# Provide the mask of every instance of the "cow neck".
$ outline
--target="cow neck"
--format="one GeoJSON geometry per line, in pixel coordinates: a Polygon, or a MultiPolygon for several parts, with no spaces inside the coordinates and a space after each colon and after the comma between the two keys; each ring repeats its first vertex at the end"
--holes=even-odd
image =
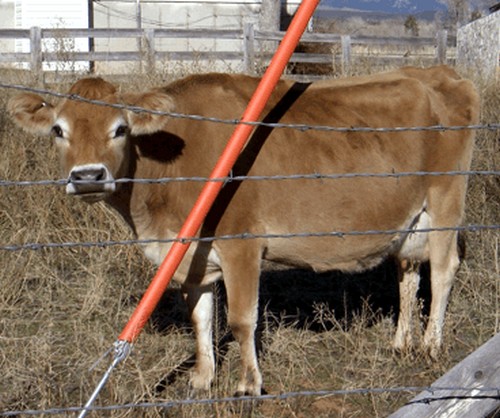
{"type": "MultiPolygon", "coordinates": [[[[126,182],[120,184],[116,192],[108,199],[107,203],[120,213],[123,219],[128,223],[135,235],[140,239],[160,239],[171,237],[180,228],[189,208],[188,202],[185,198],[187,189],[191,189],[190,185],[182,184],[178,182],[151,184],[145,184],[138,182],[126,182]]],[[[142,154],[138,147],[133,147],[129,160],[129,165],[122,178],[149,179],[178,177],[180,161],[158,161],[142,154]]]]}

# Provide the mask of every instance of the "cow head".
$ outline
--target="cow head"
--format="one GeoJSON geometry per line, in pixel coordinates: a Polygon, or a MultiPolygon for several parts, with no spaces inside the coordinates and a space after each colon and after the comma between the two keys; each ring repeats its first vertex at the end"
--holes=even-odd
{"type": "Polygon", "coordinates": [[[23,129],[34,134],[54,137],[55,144],[59,152],[63,174],[68,177],[67,193],[91,202],[102,200],[117,189],[116,179],[126,175],[129,159],[130,137],[149,134],[162,130],[167,120],[165,116],[92,103],[89,100],[103,102],[109,104],[125,104],[139,108],[169,112],[173,110],[173,100],[167,95],[157,91],[153,91],[141,94],[119,94],[113,85],[99,78],[86,78],[74,84],[69,93],[79,97],[61,99],[57,104],[50,104],[38,95],[26,93],[15,96],[9,101],[8,110],[14,121],[23,129]],[[84,101],[77,98],[89,99],[84,101]]]}

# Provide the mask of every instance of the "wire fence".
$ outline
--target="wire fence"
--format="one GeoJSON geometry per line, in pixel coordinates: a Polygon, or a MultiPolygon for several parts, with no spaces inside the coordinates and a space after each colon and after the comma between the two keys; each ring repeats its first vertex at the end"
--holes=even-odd
{"type": "MultiPolygon", "coordinates": [[[[79,184],[133,183],[140,184],[158,184],[176,182],[221,182],[225,183],[233,181],[258,181],[267,180],[271,181],[290,180],[327,180],[361,178],[396,178],[418,176],[416,177],[431,176],[469,176],[473,175],[490,176],[496,176],[500,175],[500,170],[457,170],[455,171],[422,171],[382,173],[350,173],[328,174],[321,173],[305,174],[257,176],[232,176],[215,178],[201,177],[181,177],[147,178],[121,178],[113,180],[86,181],[82,180],[71,180],[72,183],[79,184]]],[[[9,180],[0,180],[0,187],[14,186],[18,187],[29,186],[64,186],[71,182],[69,179],[60,179],[56,180],[27,180],[23,181],[9,180]]]]}
{"type": "Polygon", "coordinates": [[[66,99],[90,104],[122,110],[127,110],[136,113],[144,113],[153,115],[197,121],[233,125],[243,124],[257,127],[258,126],[267,127],[275,129],[293,129],[305,132],[311,130],[330,132],[363,132],[367,133],[374,132],[395,132],[428,131],[449,131],[472,130],[496,130],[500,129],[500,123],[447,126],[439,125],[428,126],[384,127],[341,127],[317,125],[277,123],[262,122],[242,121],[239,119],[224,119],[199,115],[185,114],[174,112],[168,112],[149,109],[137,106],[132,106],[127,104],[113,103],[106,102],[101,100],[89,99],[76,94],[72,94],[60,93],[49,90],[24,86],[15,84],[0,83],[0,88],[10,89],[39,94],[44,94],[62,99],[66,99]]]}
{"type": "MultiPolygon", "coordinates": [[[[485,130],[494,131],[500,129],[500,123],[479,124],[458,126],[445,126],[439,125],[429,126],[385,127],[374,128],[370,127],[343,127],[316,125],[256,122],[243,122],[237,119],[223,119],[204,116],[154,110],[141,107],[90,99],[74,94],[59,93],[51,90],[30,87],[16,84],[0,83],[0,88],[10,89],[39,94],[101,106],[130,111],[137,113],[144,113],[167,117],[234,125],[242,123],[257,126],[305,131],[314,130],[329,132],[378,132],[438,131],[485,130]]],[[[0,245],[1,251],[35,250],[49,248],[98,247],[139,244],[184,242],[193,241],[209,241],[235,239],[279,238],[332,237],[341,237],[367,235],[390,235],[452,230],[463,231],[498,230],[500,225],[469,225],[460,227],[415,229],[352,231],[297,232],[285,234],[253,234],[244,232],[239,234],[211,237],[203,237],[186,239],[182,238],[163,240],[127,240],[98,242],[36,243],[26,243],[18,245],[0,245]]],[[[334,180],[360,178],[398,178],[414,176],[496,176],[500,174],[499,170],[459,170],[454,171],[436,172],[426,171],[379,173],[321,173],[265,176],[233,176],[218,178],[196,177],[178,177],[151,179],[143,178],[124,178],[108,181],[94,181],[93,184],[112,182],[119,183],[158,184],[176,182],[207,182],[258,181],[315,180],[334,180]]],[[[0,187],[53,186],[63,186],[68,185],[69,179],[47,180],[34,180],[17,181],[4,179],[0,181],[0,187]]],[[[85,183],[83,180],[75,183],[85,183]]]]}
{"type": "Polygon", "coordinates": [[[59,248],[74,248],[81,247],[85,248],[134,245],[138,244],[143,245],[155,243],[171,244],[175,242],[185,243],[194,242],[211,242],[221,240],[274,239],[315,238],[335,237],[338,238],[344,238],[358,236],[389,235],[423,233],[454,231],[463,232],[467,231],[472,232],[476,232],[490,230],[500,230],[500,224],[482,225],[472,225],[433,228],[376,230],[354,231],[355,230],[345,231],[303,232],[276,234],[255,234],[247,232],[236,234],[220,235],[216,236],[162,239],[142,239],[120,240],[116,241],[112,240],[93,242],[29,243],[14,245],[4,245],[0,246],[0,250],[6,251],[37,250],[59,248]]]}
{"type": "MultiPolygon", "coordinates": [[[[500,400],[500,388],[456,387],[392,387],[390,388],[368,388],[333,390],[300,391],[258,396],[229,397],[205,399],[189,399],[161,402],[141,402],[88,407],[88,411],[105,411],[154,408],[169,409],[189,405],[212,405],[225,403],[282,400],[299,397],[318,397],[397,393],[428,392],[429,395],[414,402],[427,404],[452,397],[456,399],[482,400],[487,399],[500,400]]],[[[482,225],[469,225],[434,228],[354,231],[293,232],[281,234],[254,234],[247,232],[229,235],[147,240],[110,240],[94,242],[60,242],[9,244],[0,245],[0,251],[42,250],[55,248],[94,247],[105,247],[123,245],[141,245],[153,243],[194,242],[209,242],[217,240],[266,239],[288,239],[314,237],[324,237],[341,238],[366,235],[389,235],[446,231],[452,230],[477,232],[486,231],[499,231],[500,224],[482,225]]],[[[380,128],[364,127],[346,127],[256,122],[242,122],[237,119],[228,120],[202,116],[159,111],[121,104],[112,104],[96,100],[92,100],[73,94],[63,94],[48,90],[12,84],[0,83],[0,88],[11,89],[40,94],[135,112],[191,120],[236,125],[242,123],[258,126],[283,129],[294,129],[302,131],[315,130],[330,132],[387,132],[432,131],[483,130],[495,131],[500,129],[500,123],[481,124],[461,126],[440,126],[384,127],[380,128]]],[[[158,184],[176,182],[197,182],[268,181],[319,180],[341,180],[357,178],[397,178],[415,176],[500,176],[500,170],[459,170],[442,172],[427,172],[423,171],[390,173],[317,173],[263,176],[231,176],[219,178],[195,177],[178,177],[153,179],[139,178],[124,178],[112,180],[117,183],[158,184]]],[[[67,407],[33,410],[0,411],[0,417],[52,415],[82,412],[84,407],[67,407]]],[[[16,180],[0,179],[0,188],[11,187],[31,187],[66,186],[70,180],[65,179],[51,180],[16,180]]]]}
{"type": "MultiPolygon", "coordinates": [[[[226,404],[237,402],[243,403],[284,400],[301,397],[326,397],[393,393],[408,393],[428,392],[429,396],[413,401],[413,403],[429,404],[437,401],[449,399],[449,392],[464,394],[454,396],[458,399],[479,400],[491,399],[500,401],[500,388],[438,387],[414,387],[372,388],[367,388],[336,390],[299,391],[257,396],[247,396],[201,399],[186,399],[173,401],[155,402],[143,402],[119,404],[103,406],[92,406],[84,409],[97,412],[153,408],[170,409],[183,406],[226,404]]],[[[28,416],[64,414],[82,412],[84,407],[74,407],[55,408],[35,410],[21,410],[0,412],[0,417],[15,417],[22,414],[28,416]]]]}
{"type": "MultiPolygon", "coordinates": [[[[127,245],[159,243],[170,244],[176,242],[210,242],[218,240],[271,239],[284,239],[317,237],[332,237],[343,238],[351,236],[382,235],[391,235],[415,233],[444,232],[449,230],[476,232],[487,230],[500,230],[500,224],[491,225],[471,225],[435,228],[415,229],[399,229],[383,230],[347,231],[297,232],[282,234],[255,234],[244,232],[237,234],[189,238],[153,239],[110,240],[95,242],[29,243],[9,245],[0,245],[0,251],[38,250],[51,248],[100,247],[127,245]]],[[[311,180],[333,180],[359,178],[396,178],[414,176],[469,176],[473,175],[486,176],[500,176],[500,170],[465,170],[463,171],[429,172],[422,171],[416,172],[381,173],[306,174],[267,176],[234,176],[218,178],[196,177],[172,177],[156,179],[134,178],[123,178],[112,181],[118,183],[161,184],[175,182],[203,182],[258,181],[311,180]]],[[[64,186],[68,184],[69,179],[61,179],[57,180],[19,181],[0,180],[0,187],[54,186],[64,186]]],[[[104,184],[111,181],[94,181],[93,184],[98,183],[104,184]]],[[[77,183],[90,183],[85,181],[73,181],[77,183]]]]}

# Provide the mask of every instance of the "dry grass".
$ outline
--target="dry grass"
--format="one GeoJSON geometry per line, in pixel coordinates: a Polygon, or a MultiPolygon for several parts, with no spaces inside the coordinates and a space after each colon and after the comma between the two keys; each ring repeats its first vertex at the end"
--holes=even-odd
{"type": "MultiPolygon", "coordinates": [[[[394,330],[393,313],[397,308],[397,286],[390,264],[368,274],[348,277],[333,273],[318,275],[302,271],[283,272],[273,266],[264,274],[261,292],[261,364],[266,392],[273,394],[290,391],[427,385],[500,330],[498,232],[467,233],[467,253],[454,288],[447,318],[444,352],[440,362],[432,363],[419,353],[403,356],[394,354],[389,347],[394,330]]],[[[134,246],[114,246],[103,248],[47,249],[35,251],[0,252],[0,411],[76,406],[85,402],[108,364],[107,359],[89,371],[94,362],[111,346],[136,305],[155,271],[134,246]]],[[[193,339],[177,287],[171,287],[126,362],[116,369],[99,398],[98,404],[106,405],[140,401],[178,400],[187,398],[188,363],[193,349],[193,339]],[[154,388],[163,379],[169,383],[159,394],[154,388]]],[[[130,232],[118,216],[100,204],[89,206],[65,196],[63,188],[50,186],[0,187],[0,245],[30,242],[82,242],[131,238],[130,232]]],[[[117,417],[227,417],[231,416],[278,417],[382,417],[395,410],[414,394],[408,393],[324,397],[302,397],[280,401],[266,401],[243,410],[237,405],[181,406],[170,409],[120,410],[99,415],[117,417]]],[[[25,135],[13,126],[4,113],[8,92],[4,91],[0,100],[0,178],[12,180],[35,180],[59,178],[57,159],[49,140],[25,135]]],[[[492,177],[473,177],[469,185],[467,223],[495,224],[500,220],[500,179],[492,177]]],[[[218,331],[220,362],[211,397],[231,396],[237,378],[238,355],[234,342],[225,337],[223,289],[219,289],[218,331]]],[[[500,153],[497,133],[480,131],[474,161],[474,169],[499,169],[500,153]]],[[[498,122],[499,90],[491,86],[482,88],[484,122],[498,122]]]]}

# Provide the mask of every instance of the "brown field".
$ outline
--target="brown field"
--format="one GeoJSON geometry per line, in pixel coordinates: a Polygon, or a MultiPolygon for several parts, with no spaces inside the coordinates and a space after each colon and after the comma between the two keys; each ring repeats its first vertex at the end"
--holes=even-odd
{"type": "MultiPolygon", "coordinates": [[[[265,390],[270,394],[299,391],[427,386],[500,330],[500,283],[499,238],[498,231],[465,233],[467,250],[452,293],[446,322],[444,351],[439,362],[431,362],[420,352],[402,355],[393,352],[389,346],[395,329],[394,316],[398,304],[396,279],[390,263],[366,274],[354,277],[334,273],[317,275],[304,271],[284,271],[278,266],[267,266],[261,286],[260,338],[262,349],[260,358],[265,390]]],[[[85,403],[109,363],[109,357],[90,370],[99,357],[111,347],[142,295],[155,271],[136,246],[78,247],[0,252],[0,412],[6,411],[80,406],[85,403]]],[[[97,400],[97,405],[111,405],[145,401],[152,402],[183,400],[188,397],[187,382],[194,341],[177,286],[172,285],[126,361],[118,366],[97,400]]],[[[29,243],[93,242],[133,238],[124,222],[102,204],[90,206],[65,196],[63,186],[1,186],[0,191],[0,246],[29,243]]],[[[304,396],[275,401],[265,401],[243,408],[239,404],[187,405],[169,408],[123,409],[89,415],[116,417],[349,417],[383,417],[396,410],[415,394],[408,392],[332,396],[304,396]]],[[[0,179],[15,180],[60,179],[57,158],[49,139],[32,137],[17,130],[5,115],[6,100],[15,91],[3,89],[0,101],[0,179]]],[[[217,398],[233,395],[238,371],[238,353],[225,325],[223,289],[218,287],[217,331],[219,363],[216,381],[208,397],[217,398]]],[[[473,176],[470,180],[465,224],[498,224],[500,219],[500,178],[473,176]]],[[[472,169],[497,171],[500,166],[500,145],[497,132],[479,131],[472,169]]],[[[482,123],[499,123],[500,92],[497,86],[480,86],[483,104],[482,123]]],[[[425,314],[430,292],[424,280],[420,294],[425,314]]],[[[17,76],[0,73],[3,82],[27,83],[17,76]]],[[[53,87],[64,92],[67,86],[53,87]]]]}

